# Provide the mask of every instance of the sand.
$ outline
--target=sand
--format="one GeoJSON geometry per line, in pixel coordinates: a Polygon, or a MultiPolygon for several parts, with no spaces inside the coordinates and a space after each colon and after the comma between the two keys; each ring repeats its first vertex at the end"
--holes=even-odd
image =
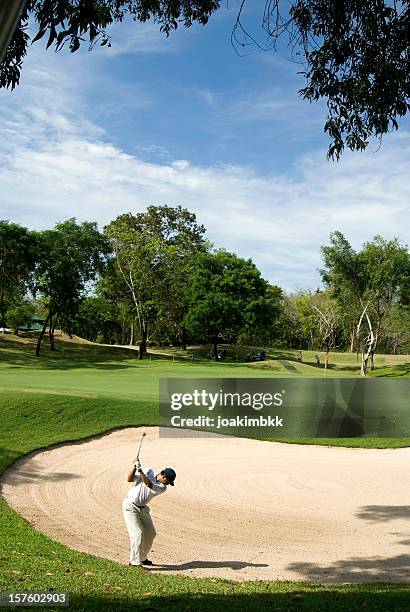
{"type": "Polygon", "coordinates": [[[33,527],[72,548],[121,563],[128,563],[128,536],[121,513],[121,502],[129,486],[126,480],[142,431],[147,433],[141,453],[143,467],[152,467],[159,471],[164,467],[173,467],[177,473],[176,486],[151,501],[151,513],[158,533],[150,557],[155,564],[150,571],[199,577],[214,577],[238,580],[292,580],[325,583],[390,582],[410,582],[410,448],[381,450],[289,445],[197,433],[189,437],[161,437],[158,428],[128,428],[80,443],[59,445],[48,450],[30,454],[6,471],[2,480],[2,493],[8,504],[24,517],[33,527]]]}

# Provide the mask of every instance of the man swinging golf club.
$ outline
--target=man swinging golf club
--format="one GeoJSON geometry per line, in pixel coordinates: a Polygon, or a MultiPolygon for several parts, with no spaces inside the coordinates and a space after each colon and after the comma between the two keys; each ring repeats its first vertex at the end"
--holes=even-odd
{"type": "Polygon", "coordinates": [[[122,507],[124,518],[130,538],[130,556],[129,565],[139,567],[149,566],[153,563],[147,558],[156,534],[148,505],[152,498],[166,491],[168,485],[174,486],[176,474],[172,468],[166,468],[156,474],[152,467],[143,472],[140,464],[139,451],[126,481],[134,483],[123,500],[122,507]]]}

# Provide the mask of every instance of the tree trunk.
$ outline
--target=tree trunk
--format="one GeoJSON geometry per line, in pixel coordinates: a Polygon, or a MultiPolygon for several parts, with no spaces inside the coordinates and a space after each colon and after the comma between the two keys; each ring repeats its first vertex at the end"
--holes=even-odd
{"type": "Polygon", "coordinates": [[[48,321],[50,320],[51,312],[50,310],[49,312],[43,326],[43,328],[40,333],[37,343],[36,347],[36,351],[35,356],[40,356],[41,341],[46,331],[48,321]]]}
{"type": "Polygon", "coordinates": [[[368,362],[371,357],[374,350],[374,337],[372,331],[363,343],[362,354],[361,373],[360,371],[361,376],[366,376],[368,369],[368,362]]]}
{"type": "Polygon", "coordinates": [[[218,358],[218,340],[216,337],[213,342],[214,359],[217,360],[218,358]]]}
{"type": "Polygon", "coordinates": [[[54,320],[54,324],[52,321],[52,316],[50,319],[49,334],[50,346],[50,350],[53,351],[57,351],[56,347],[55,346],[54,334],[57,322],[58,317],[58,313],[57,313],[54,320]]]}
{"type": "Polygon", "coordinates": [[[361,377],[362,377],[366,376],[368,367],[368,362],[369,354],[366,354],[363,350],[361,360],[361,369],[360,373],[361,377]]]}
{"type": "Polygon", "coordinates": [[[6,326],[5,311],[4,297],[4,293],[3,286],[1,286],[0,289],[0,325],[2,326],[6,326]]]}
{"type": "Polygon", "coordinates": [[[363,378],[366,375],[368,368],[368,361],[372,351],[374,348],[378,338],[374,336],[373,328],[368,314],[367,309],[370,304],[370,301],[365,307],[361,315],[358,323],[356,329],[356,334],[358,339],[360,336],[360,331],[364,316],[366,319],[367,325],[369,332],[368,336],[364,339],[361,345],[361,369],[360,374],[363,378]]]}
{"type": "Polygon", "coordinates": [[[51,345],[52,347],[52,329],[53,317],[53,313],[50,313],[50,318],[48,334],[49,338],[50,346],[50,350],[52,350],[51,345]]]}
{"type": "Polygon", "coordinates": [[[131,323],[130,328],[130,339],[129,346],[132,346],[134,343],[134,325],[135,324],[131,323]]]}
{"type": "Polygon", "coordinates": [[[354,352],[355,344],[355,337],[356,333],[355,328],[354,326],[350,333],[350,352],[352,353],[354,352]]]}
{"type": "Polygon", "coordinates": [[[378,333],[376,333],[371,351],[371,356],[370,354],[371,362],[371,370],[374,370],[375,368],[374,361],[374,357],[377,346],[378,340],[378,333]]]}
{"type": "Polygon", "coordinates": [[[147,324],[140,329],[141,335],[141,341],[139,347],[139,352],[138,359],[141,360],[143,359],[147,351],[147,344],[148,328],[147,324]]]}
{"type": "Polygon", "coordinates": [[[181,336],[182,349],[185,350],[187,349],[187,337],[186,330],[185,326],[182,326],[182,338],[181,336]]]}
{"type": "Polygon", "coordinates": [[[50,351],[54,352],[56,351],[54,339],[54,332],[50,330],[49,331],[49,335],[50,347],[50,351]]]}

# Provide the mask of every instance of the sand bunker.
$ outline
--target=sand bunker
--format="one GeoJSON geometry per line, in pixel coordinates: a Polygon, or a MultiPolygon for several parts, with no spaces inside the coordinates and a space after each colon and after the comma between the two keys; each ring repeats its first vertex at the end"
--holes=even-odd
{"type": "Polygon", "coordinates": [[[156,565],[151,571],[244,580],[295,580],[326,583],[383,581],[410,582],[410,449],[372,450],[288,445],[219,436],[210,437],[200,433],[177,438],[161,437],[157,428],[128,428],[82,443],[62,445],[46,451],[32,454],[14,465],[3,476],[2,493],[8,503],[37,529],[72,548],[123,563],[128,563],[128,536],[121,513],[121,502],[129,486],[126,480],[142,430],[147,432],[142,451],[142,466],[155,468],[174,467],[177,473],[176,486],[151,502],[151,514],[158,532],[150,557],[156,565]]]}

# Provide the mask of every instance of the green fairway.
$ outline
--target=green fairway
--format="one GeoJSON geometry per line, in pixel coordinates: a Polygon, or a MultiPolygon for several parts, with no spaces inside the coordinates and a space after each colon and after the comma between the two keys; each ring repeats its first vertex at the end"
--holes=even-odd
{"type": "MultiPolygon", "coordinates": [[[[59,392],[91,397],[109,397],[145,400],[149,401],[158,395],[158,378],[177,377],[263,377],[269,376],[292,377],[296,375],[303,376],[323,376],[323,371],[312,365],[298,363],[288,359],[294,355],[279,354],[277,360],[246,364],[233,362],[221,363],[196,358],[192,360],[182,358],[164,357],[156,353],[142,361],[138,361],[137,352],[117,347],[108,347],[87,343],[76,343],[65,340],[58,342],[58,352],[50,353],[46,344],[40,357],[35,358],[33,344],[11,337],[0,337],[0,389],[13,389],[47,392],[59,392]]],[[[329,371],[328,376],[352,376],[351,370],[340,368],[329,371]]]]}
{"type": "MultiPolygon", "coordinates": [[[[217,363],[197,360],[190,361],[159,357],[139,363],[132,351],[83,343],[61,343],[57,355],[47,352],[39,359],[34,358],[32,345],[10,338],[0,340],[0,381],[1,403],[0,420],[1,472],[16,459],[32,450],[67,440],[77,440],[115,428],[130,425],[152,425],[158,422],[157,392],[159,378],[172,376],[215,377],[257,376],[276,375],[300,376],[304,368],[314,367],[299,363],[297,373],[285,370],[265,369],[267,362],[256,364],[217,363]]],[[[381,584],[322,586],[284,582],[257,582],[237,583],[216,579],[195,579],[140,573],[125,566],[70,550],[36,532],[1,500],[0,507],[0,526],[2,539],[0,591],[69,591],[71,599],[71,609],[80,610],[224,610],[228,605],[237,610],[329,610],[350,612],[356,610],[408,610],[410,606],[410,593],[407,585],[385,585],[381,584]]],[[[321,441],[351,445],[379,445],[380,441],[346,440],[321,441]]],[[[386,441],[385,445],[409,445],[410,440],[386,441]]]]}
{"type": "MultiPolygon", "coordinates": [[[[46,343],[39,359],[34,356],[34,341],[10,336],[0,336],[0,388],[33,390],[72,393],[97,397],[103,396],[144,399],[149,400],[158,394],[158,378],[177,377],[261,377],[271,376],[288,377],[300,376],[323,377],[326,373],[315,365],[314,352],[303,351],[303,363],[297,363],[295,350],[281,350],[268,352],[266,362],[238,363],[235,356],[241,351],[229,349],[230,360],[223,362],[210,361],[203,357],[204,349],[196,349],[186,352],[170,349],[161,352],[156,350],[146,360],[138,361],[136,351],[117,347],[108,347],[85,342],[70,342],[66,336],[57,342],[58,351],[51,354],[46,343]]],[[[376,357],[376,369],[372,375],[395,376],[410,376],[410,356],[381,355],[376,357]]],[[[331,353],[329,361],[329,368],[325,376],[349,377],[357,375],[360,370],[355,353],[331,353]]],[[[322,365],[325,357],[321,353],[322,365]]]]}
{"type": "MultiPolygon", "coordinates": [[[[34,339],[0,336],[0,389],[3,393],[3,406],[11,396],[11,414],[22,405],[28,405],[26,412],[32,414],[52,410],[52,406],[63,406],[58,413],[64,422],[64,415],[72,410],[77,410],[76,423],[81,424],[83,412],[79,407],[85,406],[96,414],[88,422],[98,424],[98,428],[85,435],[124,425],[158,424],[158,407],[157,403],[160,378],[204,378],[303,377],[324,377],[324,371],[309,363],[297,363],[295,351],[277,351],[267,356],[276,358],[261,362],[246,363],[230,362],[216,362],[200,358],[205,349],[194,349],[189,353],[176,350],[157,351],[141,362],[137,358],[137,352],[126,348],[98,345],[74,338],[71,342],[66,335],[58,340],[58,352],[50,353],[46,343],[39,359],[34,354],[34,339]],[[15,393],[7,396],[6,391],[15,393]]],[[[410,444],[408,439],[341,438],[299,439],[288,440],[288,442],[324,444],[367,447],[391,447],[406,446],[410,444]]],[[[344,352],[332,355],[333,366],[325,376],[350,377],[354,374],[356,356],[344,352]]],[[[385,376],[408,376],[409,356],[379,356],[380,363],[393,362],[375,371],[375,376],[383,371],[385,376]]],[[[307,360],[314,360],[314,355],[305,351],[302,356],[307,360]]],[[[78,429],[73,433],[80,436],[78,429]]],[[[232,347],[228,353],[233,354],[232,347]]]]}

